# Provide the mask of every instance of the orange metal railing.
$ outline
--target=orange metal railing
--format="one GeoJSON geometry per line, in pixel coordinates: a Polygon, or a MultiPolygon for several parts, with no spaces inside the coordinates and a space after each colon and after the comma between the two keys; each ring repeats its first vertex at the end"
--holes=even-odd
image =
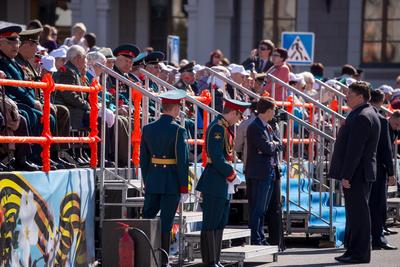
{"type": "Polygon", "coordinates": [[[91,151],[90,166],[94,169],[97,165],[97,142],[101,141],[98,135],[98,125],[97,121],[98,115],[98,94],[101,90],[101,86],[95,80],[91,86],[83,86],[60,84],[55,84],[50,74],[46,74],[43,78],[41,82],[24,81],[16,80],[0,79],[0,86],[12,86],[33,88],[42,90],[44,98],[43,107],[43,114],[41,120],[43,127],[42,133],[40,137],[22,136],[0,136],[0,143],[19,143],[40,144],[42,147],[41,155],[43,164],[43,172],[50,172],[50,145],[56,143],[88,143],[91,151]],[[50,128],[50,96],[55,90],[62,91],[66,91],[85,92],[89,94],[89,102],[91,109],[89,126],[90,128],[89,137],[53,137],[50,128]]]}

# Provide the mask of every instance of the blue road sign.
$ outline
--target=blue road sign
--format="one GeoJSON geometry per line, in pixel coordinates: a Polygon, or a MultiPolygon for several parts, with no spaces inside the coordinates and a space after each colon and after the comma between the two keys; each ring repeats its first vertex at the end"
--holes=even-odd
{"type": "Polygon", "coordinates": [[[179,63],[179,54],[180,42],[180,38],[179,36],[169,35],[167,39],[167,59],[168,61],[178,65],[179,63]]]}
{"type": "Polygon", "coordinates": [[[314,33],[310,32],[282,32],[282,47],[288,50],[288,56],[287,63],[294,65],[311,65],[314,60],[314,42],[315,38],[314,33]]]}

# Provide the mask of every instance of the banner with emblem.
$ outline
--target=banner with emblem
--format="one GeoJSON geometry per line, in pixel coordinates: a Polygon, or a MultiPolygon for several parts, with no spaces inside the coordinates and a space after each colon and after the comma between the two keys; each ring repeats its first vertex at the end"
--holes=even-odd
{"type": "Polygon", "coordinates": [[[63,170],[53,171],[48,174],[41,172],[13,172],[0,174],[0,250],[1,266],[90,266],[94,259],[94,172],[90,169],[76,169],[74,170],[63,170]]]}

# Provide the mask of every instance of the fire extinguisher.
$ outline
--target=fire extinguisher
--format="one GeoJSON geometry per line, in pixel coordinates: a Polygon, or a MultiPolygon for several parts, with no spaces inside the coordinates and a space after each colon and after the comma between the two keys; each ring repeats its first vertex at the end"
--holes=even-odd
{"type": "Polygon", "coordinates": [[[130,226],[119,222],[119,223],[122,227],[124,230],[124,232],[122,236],[119,240],[119,267],[133,267],[135,266],[134,261],[135,254],[134,249],[134,242],[129,233],[130,226]]]}

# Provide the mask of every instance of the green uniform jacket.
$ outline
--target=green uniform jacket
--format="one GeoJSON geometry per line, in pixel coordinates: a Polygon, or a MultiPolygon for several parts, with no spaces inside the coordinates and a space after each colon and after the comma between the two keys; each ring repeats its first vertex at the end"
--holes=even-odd
{"type": "Polygon", "coordinates": [[[176,194],[188,192],[188,169],[189,165],[188,154],[188,148],[186,142],[186,130],[176,123],[172,116],[166,115],[162,115],[159,120],[144,126],[142,134],[140,150],[140,163],[142,175],[145,186],[145,190],[146,194],[176,194]],[[152,164],[152,158],[165,159],[176,159],[176,164],[152,164]]]}
{"type": "Polygon", "coordinates": [[[227,185],[228,178],[232,177],[234,170],[231,164],[232,156],[232,141],[228,140],[234,135],[228,129],[229,126],[226,120],[219,114],[209,126],[206,132],[206,140],[205,138],[208,162],[200,178],[196,188],[198,191],[218,197],[229,199],[230,197],[228,193],[228,183],[227,185]]]}
{"type": "MultiPolygon", "coordinates": [[[[35,95],[35,91],[30,88],[21,87],[5,86],[6,95],[13,100],[18,103],[24,104],[34,109],[35,100],[36,102],[35,95]]],[[[0,51],[0,69],[7,75],[7,79],[20,80],[25,80],[24,72],[14,59],[11,59],[6,56],[0,51]]]]}

